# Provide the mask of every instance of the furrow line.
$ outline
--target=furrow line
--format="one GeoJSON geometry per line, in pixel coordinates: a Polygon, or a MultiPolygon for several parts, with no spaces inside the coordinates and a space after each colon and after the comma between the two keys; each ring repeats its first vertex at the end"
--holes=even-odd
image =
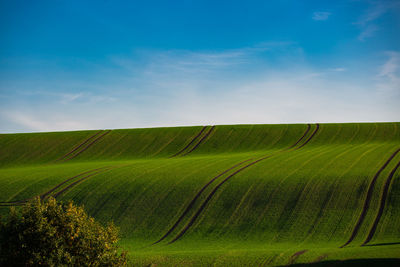
{"type": "Polygon", "coordinates": [[[98,135],[103,131],[101,130],[97,132],[93,135],[92,135],[77,146],[71,150],[71,151],[59,158],[55,160],[55,162],[63,160],[65,158],[79,149],[87,143],[98,135]]]}
{"type": "Polygon", "coordinates": [[[295,253],[291,256],[287,265],[288,266],[293,264],[300,256],[308,251],[306,248],[305,250],[301,250],[295,253]]]}
{"type": "Polygon", "coordinates": [[[70,189],[79,183],[87,179],[88,178],[98,174],[103,173],[110,170],[120,167],[123,167],[121,166],[112,166],[110,167],[94,173],[88,174],[90,175],[85,176],[74,182],[70,184],[61,190],[52,195],[54,196],[52,197],[56,198],[63,194],[70,189]]]}
{"type": "Polygon", "coordinates": [[[377,180],[382,171],[384,170],[396,155],[400,152],[400,148],[393,153],[381,167],[374,176],[369,185],[366,198],[365,199],[363,206],[362,211],[354,228],[350,237],[340,248],[342,248],[346,246],[351,242],[353,241],[359,230],[363,221],[364,221],[367,212],[369,208],[372,197],[373,190],[377,180]]]}
{"type": "MultiPolygon", "coordinates": [[[[354,167],[357,163],[361,161],[363,157],[372,151],[376,150],[376,148],[372,148],[365,151],[360,155],[352,161],[352,162],[335,180],[331,186],[332,187],[333,187],[332,191],[330,191],[326,194],[330,196],[329,197],[328,203],[325,204],[324,201],[321,207],[323,208],[321,209],[325,209],[324,206],[327,205],[334,199],[335,196],[334,191],[336,186],[337,188],[340,179],[344,177],[346,173],[354,167]]],[[[324,210],[320,210],[320,211],[313,223],[310,230],[309,230],[307,235],[309,236],[313,230],[323,217],[324,210]]],[[[346,153],[350,152],[355,149],[350,149],[345,152],[338,155],[339,157],[346,153]]]]}
{"type": "Polygon", "coordinates": [[[39,197],[43,200],[44,199],[53,192],[66,183],[74,179],[84,175],[90,173],[104,169],[109,167],[100,167],[102,168],[98,168],[83,172],[76,175],[67,179],[60,183],[55,186],[46,192],[41,194],[37,196],[32,197],[21,200],[5,202],[0,202],[0,205],[16,205],[20,204],[22,205],[29,201],[30,200],[34,199],[35,197],[39,197]]]}
{"type": "Polygon", "coordinates": [[[207,197],[200,207],[199,209],[180,233],[171,241],[167,244],[170,244],[174,242],[184,235],[187,230],[192,226],[200,214],[204,209],[213,196],[220,187],[233,176],[247,168],[263,160],[272,156],[273,155],[269,155],[269,156],[261,158],[246,165],[237,170],[227,177],[216,186],[207,197]]]}
{"type": "Polygon", "coordinates": [[[248,161],[252,160],[253,159],[248,159],[238,163],[222,172],[213,178],[199,190],[181,215],[177,220],[175,223],[160,239],[153,243],[153,245],[158,243],[165,239],[179,224],[188,213],[202,193],[208,186],[218,178],[220,177],[229,171],[235,168],[248,161]]]}
{"type": "MultiPolygon", "coordinates": [[[[338,178],[341,178],[355,166],[360,162],[362,162],[363,158],[370,153],[373,153],[382,146],[382,145],[377,147],[369,149],[360,155],[351,165],[347,167],[347,170],[338,178]]],[[[336,232],[339,228],[339,227],[345,216],[345,215],[343,212],[339,217],[338,215],[338,220],[335,224],[335,227],[333,227],[328,239],[329,240],[330,240],[334,237],[336,232]]],[[[351,198],[349,195],[348,195],[346,199],[344,201],[345,205],[348,205],[351,198]]]]}
{"type": "Polygon", "coordinates": [[[302,144],[298,147],[296,148],[299,149],[303,147],[309,142],[311,141],[318,131],[320,127],[319,122],[318,124],[317,122],[316,127],[313,132],[311,136],[302,144]]]}
{"type": "Polygon", "coordinates": [[[386,201],[388,194],[390,185],[393,179],[393,177],[397,170],[399,169],[400,165],[400,160],[394,168],[393,168],[388,177],[385,183],[382,195],[380,201],[380,206],[372,227],[370,230],[366,239],[362,244],[362,246],[366,245],[372,238],[375,233],[380,220],[383,213],[386,202],[386,201]]]}
{"type": "Polygon", "coordinates": [[[199,133],[193,138],[192,139],[185,147],[170,157],[175,157],[184,152],[188,147],[194,143],[197,138],[199,138],[200,135],[206,130],[207,126],[203,126],[199,133]]]}
{"type": "Polygon", "coordinates": [[[325,254],[327,253],[323,254],[319,256],[311,262],[309,263],[313,263],[315,264],[320,262],[329,256],[329,254],[325,254]]]}
{"type": "Polygon", "coordinates": [[[64,160],[67,161],[68,161],[76,157],[85,151],[89,148],[99,140],[112,131],[110,130],[106,130],[106,131],[91,142],[82,149],[77,152],[77,153],[72,155],[66,159],[64,160]]]}
{"type": "MultiPolygon", "coordinates": [[[[228,176],[223,180],[212,190],[195,214],[188,223],[175,238],[171,240],[168,244],[170,244],[176,241],[185,234],[185,233],[194,223],[205,208],[210,200],[211,200],[213,196],[222,185],[234,176],[240,172],[244,170],[261,161],[271,157],[275,155],[276,154],[270,154],[272,155],[267,155],[256,160],[251,162],[248,164],[240,168],[228,176]]],[[[319,128],[318,123],[316,129],[311,136],[306,142],[309,142],[314,135],[315,137],[315,135],[319,128]]],[[[301,146],[296,148],[292,148],[292,150],[296,150],[304,146],[301,146]]],[[[300,139],[305,139],[303,138],[307,135],[305,133],[300,139]]],[[[280,151],[281,152],[290,151],[287,149],[280,151]]],[[[308,132],[310,128],[307,128],[306,132],[308,132]]]]}
{"type": "Polygon", "coordinates": [[[69,178],[61,183],[57,185],[53,188],[50,190],[46,192],[41,195],[40,196],[41,199],[44,199],[56,190],[66,183],[74,179],[84,175],[105,169],[110,168],[108,167],[109,166],[105,167],[98,168],[88,171],[81,173],[73,177],[69,178]]]}
{"type": "Polygon", "coordinates": [[[293,148],[297,145],[303,140],[310,130],[311,128],[311,124],[307,124],[307,128],[303,135],[302,135],[300,139],[297,139],[299,140],[287,149],[291,149],[293,148]]]}
{"type": "MultiPolygon", "coordinates": [[[[168,235],[172,233],[181,222],[188,213],[190,210],[194,205],[197,200],[201,195],[206,188],[217,179],[228,172],[237,167],[245,163],[254,159],[255,158],[251,158],[240,162],[225,170],[213,178],[199,190],[189,204],[181,215],[170,229],[158,240],[151,245],[154,245],[160,242],[165,239],[168,235]]],[[[309,131],[311,127],[308,123],[308,125],[307,130],[305,131],[303,135],[295,144],[298,144],[306,135],[309,131]]]]}
{"type": "Polygon", "coordinates": [[[193,148],[188,151],[189,152],[184,153],[184,156],[190,153],[196,149],[204,140],[205,142],[205,138],[206,140],[207,138],[215,128],[215,126],[211,126],[211,127],[208,131],[199,141],[193,148]]]}

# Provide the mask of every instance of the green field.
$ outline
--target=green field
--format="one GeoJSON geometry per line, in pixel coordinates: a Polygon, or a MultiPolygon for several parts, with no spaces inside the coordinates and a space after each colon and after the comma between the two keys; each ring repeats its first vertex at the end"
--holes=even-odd
{"type": "Polygon", "coordinates": [[[85,208],[89,214],[104,223],[112,220],[121,230],[120,246],[129,252],[131,264],[141,266],[157,265],[186,266],[274,266],[311,263],[322,266],[339,265],[373,265],[400,266],[400,123],[349,123],[345,124],[313,124],[211,126],[43,133],[0,134],[0,214],[7,214],[9,206],[20,206],[33,196],[53,196],[62,201],[72,200],[85,208]]]}

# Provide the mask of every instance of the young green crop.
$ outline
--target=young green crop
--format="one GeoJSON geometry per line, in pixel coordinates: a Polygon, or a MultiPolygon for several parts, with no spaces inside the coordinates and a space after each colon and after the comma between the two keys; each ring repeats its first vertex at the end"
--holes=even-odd
{"type": "Polygon", "coordinates": [[[365,239],[376,217],[387,177],[400,160],[400,154],[395,156],[381,172],[371,190],[371,200],[356,236],[345,249],[338,248],[348,240],[361,213],[373,177],[393,152],[400,147],[400,123],[354,123],[350,124],[290,125],[245,125],[206,127],[190,127],[112,130],[92,144],[96,131],[15,135],[0,135],[0,142],[8,149],[2,150],[0,179],[0,213],[7,209],[4,203],[32,197],[49,191],[63,201],[74,200],[76,204],[84,205],[87,213],[104,223],[112,220],[122,231],[121,245],[130,250],[134,264],[191,265],[244,265],[279,265],[350,258],[399,258],[400,226],[400,170],[394,173],[385,207],[370,246],[359,247],[365,239]],[[65,156],[76,155],[69,160],[53,161],[65,156]],[[25,151],[36,147],[40,152],[30,154],[25,151]],[[81,174],[101,168],[92,175],[81,174]],[[158,244],[151,245],[165,236],[158,244]]]}

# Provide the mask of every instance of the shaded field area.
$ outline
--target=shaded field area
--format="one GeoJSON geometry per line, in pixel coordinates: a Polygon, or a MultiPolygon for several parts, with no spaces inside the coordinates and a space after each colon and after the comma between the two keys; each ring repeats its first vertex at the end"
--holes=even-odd
{"type": "Polygon", "coordinates": [[[10,206],[21,206],[32,197],[39,196],[43,199],[52,196],[63,201],[73,200],[76,204],[83,205],[88,213],[102,223],[112,220],[121,230],[121,246],[130,252],[131,263],[135,265],[240,266],[278,266],[310,264],[314,266],[327,266],[398,265],[400,257],[400,123],[356,123],[350,124],[242,125],[113,130],[0,135],[0,214],[6,214],[10,206]]]}

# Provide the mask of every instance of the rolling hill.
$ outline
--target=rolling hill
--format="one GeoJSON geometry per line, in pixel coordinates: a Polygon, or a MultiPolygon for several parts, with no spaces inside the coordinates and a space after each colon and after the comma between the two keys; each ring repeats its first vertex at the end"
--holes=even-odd
{"type": "Polygon", "coordinates": [[[110,130],[43,133],[0,134],[0,214],[6,214],[9,206],[20,206],[34,196],[46,197],[53,196],[62,201],[72,200],[86,209],[89,214],[104,223],[113,220],[122,232],[121,246],[130,251],[132,265],[147,266],[153,264],[165,265],[272,266],[295,264],[334,265],[381,264],[397,266],[400,262],[400,123],[351,123],[343,124],[236,125],[110,130]]]}

